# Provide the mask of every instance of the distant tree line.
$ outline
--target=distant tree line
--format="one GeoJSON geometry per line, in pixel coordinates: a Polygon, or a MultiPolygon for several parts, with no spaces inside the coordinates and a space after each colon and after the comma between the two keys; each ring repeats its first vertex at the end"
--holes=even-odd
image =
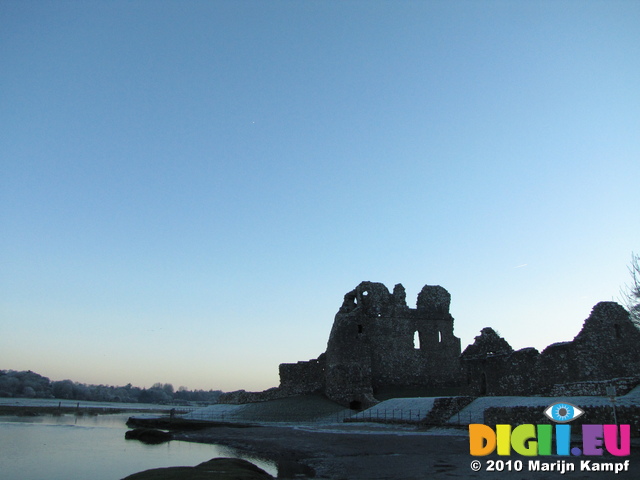
{"type": "Polygon", "coordinates": [[[176,392],[172,384],[155,383],[150,389],[135,387],[130,384],[122,386],[89,385],[68,380],[52,381],[48,378],[31,371],[0,370],[0,397],[35,398],[113,402],[138,403],[152,403],[161,404],[197,402],[216,403],[219,397],[223,392],[219,390],[196,390],[192,391],[181,385],[176,392]]]}

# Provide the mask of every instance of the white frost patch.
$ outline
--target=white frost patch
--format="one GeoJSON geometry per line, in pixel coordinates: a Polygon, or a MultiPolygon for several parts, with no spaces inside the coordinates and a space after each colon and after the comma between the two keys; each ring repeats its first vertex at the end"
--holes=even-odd
{"type": "Polygon", "coordinates": [[[434,402],[437,397],[417,397],[413,398],[399,398],[386,400],[370,408],[356,414],[351,417],[353,419],[377,421],[402,421],[417,422],[425,418],[433,407],[434,402]]]}
{"type": "MultiPolygon", "coordinates": [[[[360,428],[353,423],[341,424],[343,419],[349,417],[349,410],[327,415],[311,421],[294,422],[283,422],[303,428],[320,429],[327,428],[327,424],[336,424],[332,428],[337,432],[356,432],[369,433],[380,432],[380,428],[390,433],[395,428],[395,433],[400,435],[397,424],[393,427],[370,423],[366,427],[360,422],[398,422],[417,423],[425,418],[433,408],[436,397],[417,397],[415,398],[401,398],[386,400],[368,409],[350,416],[359,421],[360,428]]],[[[470,423],[484,423],[484,411],[491,407],[507,407],[526,406],[544,408],[556,402],[566,402],[579,406],[611,406],[610,398],[601,396],[564,396],[550,397],[490,396],[478,398],[448,420],[449,425],[466,425],[470,423]]],[[[186,419],[210,421],[265,423],[256,418],[254,405],[251,415],[245,415],[245,409],[255,404],[236,405],[224,404],[217,404],[195,410],[182,417],[186,419]]],[[[640,405],[640,385],[626,395],[615,398],[617,406],[640,405]]],[[[428,430],[430,435],[460,435],[459,431],[449,428],[428,430]]],[[[413,431],[402,434],[418,434],[413,431]]]]}
{"type": "MultiPolygon", "coordinates": [[[[484,423],[484,414],[485,410],[491,407],[515,407],[519,406],[534,407],[545,407],[558,402],[567,402],[579,406],[611,406],[611,402],[608,397],[598,396],[575,396],[541,397],[499,396],[490,396],[488,397],[480,397],[464,408],[459,413],[452,416],[447,423],[454,424],[484,423]]],[[[616,398],[616,405],[620,406],[635,405],[639,403],[640,397],[640,385],[626,395],[616,398]]]]}
{"type": "MultiPolygon", "coordinates": [[[[294,426],[293,428],[303,431],[339,434],[357,434],[368,435],[372,434],[379,435],[410,436],[423,436],[432,435],[431,431],[417,430],[415,426],[392,424],[387,424],[363,422],[355,423],[333,424],[332,425],[308,424],[294,426]]],[[[457,435],[457,433],[450,433],[447,434],[442,431],[435,435],[457,435]]],[[[454,429],[448,429],[453,432],[454,429]]]]}
{"type": "Polygon", "coordinates": [[[242,405],[222,404],[217,404],[206,407],[200,408],[182,416],[182,418],[192,420],[215,421],[242,421],[241,413],[247,406],[246,404],[242,405]]]}

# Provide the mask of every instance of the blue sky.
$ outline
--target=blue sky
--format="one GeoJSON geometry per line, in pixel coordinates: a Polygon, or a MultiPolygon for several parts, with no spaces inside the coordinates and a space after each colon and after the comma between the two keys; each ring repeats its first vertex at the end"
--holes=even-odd
{"type": "Polygon", "coordinates": [[[157,381],[207,389],[264,389],[278,384],[278,363],[311,359],[323,352],[343,295],[364,280],[405,285],[410,307],[424,284],[440,284],[451,292],[455,331],[465,347],[484,326],[493,326],[517,349],[573,339],[596,302],[618,298],[632,252],[639,249],[638,184],[640,166],[640,2],[373,1],[37,2],[4,0],[0,10],[0,369],[30,369],[56,380],[67,378],[88,383],[151,385],[157,381]]]}

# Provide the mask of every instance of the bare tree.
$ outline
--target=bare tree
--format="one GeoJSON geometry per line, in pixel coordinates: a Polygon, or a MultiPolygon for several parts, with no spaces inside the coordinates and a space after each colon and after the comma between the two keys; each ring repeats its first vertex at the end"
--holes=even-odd
{"type": "Polygon", "coordinates": [[[634,254],[632,252],[632,259],[628,269],[632,279],[630,284],[626,284],[620,291],[621,297],[621,301],[629,312],[632,320],[636,325],[640,327],[640,255],[634,254]]]}

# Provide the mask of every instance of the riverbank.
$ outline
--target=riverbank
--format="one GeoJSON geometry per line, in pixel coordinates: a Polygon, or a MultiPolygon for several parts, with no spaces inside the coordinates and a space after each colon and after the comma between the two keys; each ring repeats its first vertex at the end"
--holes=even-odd
{"type": "Polygon", "coordinates": [[[0,398],[0,416],[22,416],[61,415],[66,414],[89,415],[132,413],[168,414],[173,408],[176,415],[187,412],[192,409],[169,405],[148,404],[134,403],[103,402],[72,400],[46,399],[0,398]]]}
{"type": "MultiPolygon", "coordinates": [[[[458,413],[446,412],[442,428],[430,429],[418,422],[429,413],[427,399],[395,399],[383,402],[359,414],[321,398],[306,396],[245,405],[214,405],[185,416],[183,421],[218,422],[210,427],[196,431],[174,430],[173,438],[185,441],[224,445],[251,456],[276,462],[280,478],[303,478],[363,480],[481,478],[527,478],[529,458],[516,455],[499,457],[493,456],[478,458],[470,456],[467,423],[482,423],[486,410],[491,407],[527,406],[540,407],[540,411],[558,399],[543,397],[484,397],[468,404],[458,413]],[[519,461],[523,464],[522,470],[487,472],[488,461],[519,461]],[[470,466],[473,460],[481,460],[483,468],[476,473],[470,466]],[[388,423],[389,418],[403,420],[412,424],[388,423]],[[299,421],[303,413],[306,420],[299,421]]],[[[620,458],[608,456],[590,458],[605,462],[617,462],[629,460],[630,468],[617,474],[616,478],[640,478],[640,456],[638,452],[638,440],[633,438],[630,457],[620,458]]],[[[602,472],[580,469],[582,457],[540,456],[541,461],[574,465],[580,478],[604,478],[602,472]]],[[[533,474],[539,480],[558,478],[558,472],[541,468],[533,474]]],[[[597,397],[579,397],[575,403],[590,405],[608,401],[597,397]]],[[[620,398],[620,403],[636,401],[638,396],[628,395],[620,398]]],[[[158,425],[140,425],[164,429],[158,425]]]]}
{"type": "MultiPolygon", "coordinates": [[[[132,412],[138,412],[140,411],[127,408],[89,407],[81,405],[79,406],[41,407],[25,406],[0,406],[0,416],[21,416],[25,417],[47,415],[62,415],[66,414],[85,415],[97,415],[116,414],[132,412]]],[[[145,410],[145,412],[152,413],[164,413],[166,410],[145,410]]]]}

